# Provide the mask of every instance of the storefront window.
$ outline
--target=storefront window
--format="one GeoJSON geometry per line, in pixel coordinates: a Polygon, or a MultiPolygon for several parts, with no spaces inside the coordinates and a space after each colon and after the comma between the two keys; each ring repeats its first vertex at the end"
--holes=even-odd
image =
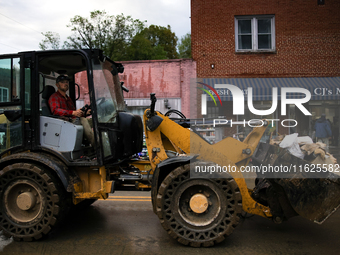
{"type": "MultiPolygon", "coordinates": [[[[247,106],[247,101],[245,104],[245,115],[239,115],[238,117],[238,121],[241,121],[246,120],[246,122],[250,120],[276,119],[277,119],[277,113],[276,111],[273,113],[269,115],[261,115],[261,116],[253,114],[254,113],[250,112],[247,106]]],[[[274,137],[278,135],[278,131],[277,122],[273,121],[269,121],[269,126],[261,139],[262,142],[267,142],[269,139],[271,134],[274,137]]],[[[272,105],[272,101],[254,101],[253,104],[254,108],[258,110],[265,110],[270,109],[272,105]]],[[[241,125],[238,125],[237,129],[238,127],[237,133],[244,138],[254,129],[247,124],[245,126],[241,125]]]]}
{"type": "Polygon", "coordinates": [[[320,118],[322,114],[326,114],[326,118],[329,122],[331,126],[332,134],[332,136],[330,140],[330,146],[338,146],[339,144],[339,121],[340,117],[339,102],[337,101],[310,101],[309,104],[309,108],[312,115],[310,119],[310,135],[315,142],[315,129],[314,131],[315,122],[320,118]]]}

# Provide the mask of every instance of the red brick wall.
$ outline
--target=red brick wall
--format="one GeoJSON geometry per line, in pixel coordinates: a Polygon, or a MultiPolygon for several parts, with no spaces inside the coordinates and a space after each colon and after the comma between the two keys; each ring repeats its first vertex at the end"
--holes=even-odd
{"type": "Polygon", "coordinates": [[[317,5],[317,0],[266,0],[262,1],[248,0],[191,0],[191,30],[193,59],[197,61],[197,76],[202,78],[219,77],[309,77],[315,76],[319,77],[340,76],[340,0],[326,0],[324,5],[317,5]],[[235,53],[235,40],[234,15],[261,15],[271,14],[275,15],[275,25],[276,53],[235,53]],[[215,64],[215,68],[211,69],[210,64],[215,64]]]}
{"type": "MultiPolygon", "coordinates": [[[[126,61],[118,62],[123,64],[124,68],[124,73],[119,75],[120,79],[129,90],[129,93],[124,92],[124,97],[132,99],[150,99],[150,93],[156,93],[156,98],[181,98],[181,111],[188,119],[190,116],[190,80],[196,78],[196,62],[191,59],[177,59],[175,60],[161,60],[139,61],[126,61]]],[[[79,99],[84,100],[84,104],[89,104],[87,79],[86,72],[80,72],[76,78],[76,83],[81,85],[81,95],[85,95],[79,99]]]]}
{"type": "Polygon", "coordinates": [[[124,98],[150,98],[150,93],[156,93],[156,98],[181,98],[181,110],[188,118],[190,115],[190,79],[196,78],[196,63],[191,59],[178,59],[176,60],[161,60],[139,61],[125,61],[121,62],[124,67],[124,73],[120,75],[120,80],[124,81],[124,85],[131,91],[128,93],[124,93],[124,98]]]}

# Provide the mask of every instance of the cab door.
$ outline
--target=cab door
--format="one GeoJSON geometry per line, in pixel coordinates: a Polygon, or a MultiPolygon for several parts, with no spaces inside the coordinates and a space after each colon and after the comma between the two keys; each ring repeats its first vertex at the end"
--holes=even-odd
{"type": "Polygon", "coordinates": [[[28,141],[24,143],[25,139],[24,138],[24,120],[25,108],[29,109],[30,103],[30,69],[24,67],[24,56],[19,54],[15,55],[0,56],[0,156],[10,151],[23,149],[28,145],[28,141]]]}
{"type": "Polygon", "coordinates": [[[121,82],[119,80],[118,73],[122,70],[120,65],[112,61],[107,60],[103,61],[93,61],[93,84],[89,83],[91,101],[96,103],[92,104],[94,127],[95,131],[99,136],[100,155],[97,159],[102,160],[103,164],[112,164],[125,159],[142,150],[143,130],[142,122],[140,117],[126,112],[121,82]]]}

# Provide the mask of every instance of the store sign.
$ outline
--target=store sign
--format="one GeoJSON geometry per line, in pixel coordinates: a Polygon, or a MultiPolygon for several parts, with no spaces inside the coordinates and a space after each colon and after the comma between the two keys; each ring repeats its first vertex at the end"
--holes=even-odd
{"type": "Polygon", "coordinates": [[[316,88],[314,90],[313,89],[314,95],[321,96],[340,95],[340,88],[333,89],[327,88],[316,88]]]}
{"type": "MultiPolygon", "coordinates": [[[[286,105],[294,105],[301,110],[304,115],[308,116],[313,115],[302,105],[308,102],[311,98],[311,94],[309,90],[302,88],[282,87],[280,92],[281,96],[281,115],[286,115],[286,105]],[[286,97],[290,93],[300,93],[305,95],[305,98],[295,99],[290,99],[286,97]]],[[[215,84],[215,89],[227,89],[231,92],[233,99],[233,115],[244,115],[244,102],[245,100],[244,95],[244,91],[238,87],[234,85],[228,84],[215,84]]],[[[272,89],[272,105],[270,109],[264,110],[259,110],[254,108],[253,101],[253,91],[251,87],[248,87],[246,95],[247,95],[247,102],[249,110],[253,114],[262,116],[269,115],[275,112],[277,108],[278,100],[278,89],[280,88],[274,87],[272,89]]],[[[202,115],[205,115],[207,111],[207,99],[206,94],[202,94],[202,102],[201,111],[202,115]]]]}

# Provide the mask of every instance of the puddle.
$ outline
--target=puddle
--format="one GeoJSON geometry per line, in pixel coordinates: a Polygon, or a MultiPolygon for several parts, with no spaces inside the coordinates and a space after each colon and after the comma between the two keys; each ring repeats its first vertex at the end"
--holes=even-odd
{"type": "Polygon", "coordinates": [[[13,238],[12,237],[10,238],[5,237],[2,233],[4,232],[0,231],[0,252],[2,252],[4,248],[8,245],[13,242],[13,238]]]}

